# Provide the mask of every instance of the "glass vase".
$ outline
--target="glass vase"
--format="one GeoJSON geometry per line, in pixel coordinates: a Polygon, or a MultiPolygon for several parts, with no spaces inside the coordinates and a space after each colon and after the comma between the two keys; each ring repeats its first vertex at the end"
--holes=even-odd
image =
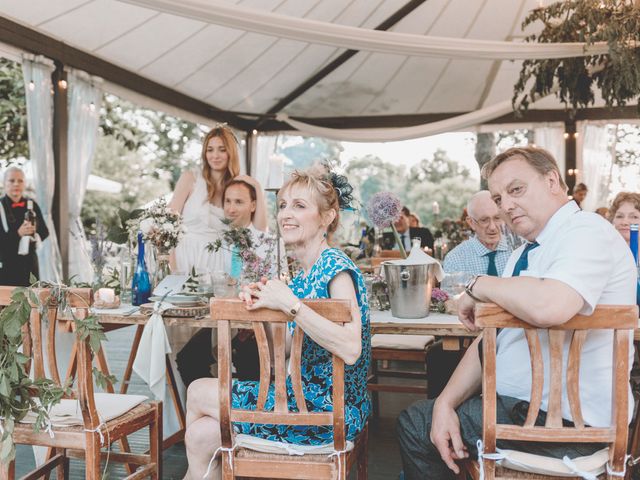
{"type": "Polygon", "coordinates": [[[168,251],[161,249],[154,248],[154,281],[153,283],[155,288],[165,277],[171,274],[170,263],[170,255],[168,251]]]}

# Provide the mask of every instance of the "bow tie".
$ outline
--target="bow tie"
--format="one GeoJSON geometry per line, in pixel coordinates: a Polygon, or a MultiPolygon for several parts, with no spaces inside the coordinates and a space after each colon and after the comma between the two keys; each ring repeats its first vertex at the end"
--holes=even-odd
{"type": "Polygon", "coordinates": [[[11,208],[24,207],[25,207],[25,201],[20,201],[22,202],[13,202],[11,206],[13,207],[11,208]]]}

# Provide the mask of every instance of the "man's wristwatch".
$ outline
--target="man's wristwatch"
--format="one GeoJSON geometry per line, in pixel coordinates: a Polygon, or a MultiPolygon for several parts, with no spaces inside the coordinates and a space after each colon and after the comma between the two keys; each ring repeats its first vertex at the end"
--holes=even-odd
{"type": "Polygon", "coordinates": [[[302,306],[302,302],[298,301],[289,309],[288,313],[289,315],[292,319],[296,317],[300,310],[302,306]]]}
{"type": "Polygon", "coordinates": [[[487,275],[474,275],[474,276],[470,278],[467,282],[464,287],[465,293],[475,301],[477,302],[481,302],[481,300],[474,295],[472,291],[473,288],[479,277],[485,276],[487,275]]]}

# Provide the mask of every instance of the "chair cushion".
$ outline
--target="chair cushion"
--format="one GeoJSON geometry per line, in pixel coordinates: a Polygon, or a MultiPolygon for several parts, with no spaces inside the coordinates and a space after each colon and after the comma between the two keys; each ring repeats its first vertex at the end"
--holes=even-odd
{"type": "MultiPolygon", "coordinates": [[[[94,396],[97,411],[101,422],[107,422],[124,414],[143,402],[147,400],[147,396],[123,394],[95,393],[94,396]]],[[[84,424],[78,400],[72,399],[63,399],[61,402],[53,407],[50,413],[50,420],[53,427],[64,427],[80,425],[84,424]]],[[[21,422],[31,424],[36,423],[37,415],[30,411],[21,422]]]]}
{"type": "Polygon", "coordinates": [[[372,348],[382,348],[404,350],[424,350],[427,346],[435,341],[435,337],[431,335],[413,335],[391,334],[376,334],[372,336],[371,343],[372,348]]]}
{"type": "MultiPolygon", "coordinates": [[[[518,471],[544,475],[566,477],[575,477],[577,472],[573,471],[560,459],[512,450],[497,449],[497,451],[507,457],[497,462],[502,467],[518,471]]],[[[578,471],[591,473],[596,476],[604,472],[606,464],[609,458],[609,448],[604,448],[589,456],[577,457],[571,460],[578,471]]]]}
{"type": "MultiPolygon", "coordinates": [[[[328,455],[335,452],[333,443],[318,445],[301,445],[275,441],[265,439],[245,434],[235,434],[235,440],[236,446],[263,453],[287,455],[319,455],[324,454],[328,455]]],[[[352,450],[354,446],[353,442],[347,440],[346,445],[346,451],[352,450]]]]}

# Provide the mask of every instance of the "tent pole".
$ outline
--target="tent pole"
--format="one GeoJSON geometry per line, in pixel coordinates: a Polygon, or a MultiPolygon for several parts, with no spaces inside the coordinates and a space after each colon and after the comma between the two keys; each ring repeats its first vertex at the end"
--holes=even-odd
{"type": "Polygon", "coordinates": [[[68,281],[69,269],[69,242],[68,179],[68,132],[67,87],[61,88],[60,83],[61,79],[66,81],[66,74],[63,63],[55,61],[56,69],[52,76],[54,94],[53,137],[53,149],[55,174],[55,187],[52,206],[53,220],[59,244],[62,263],[62,282],[68,281]]]}

